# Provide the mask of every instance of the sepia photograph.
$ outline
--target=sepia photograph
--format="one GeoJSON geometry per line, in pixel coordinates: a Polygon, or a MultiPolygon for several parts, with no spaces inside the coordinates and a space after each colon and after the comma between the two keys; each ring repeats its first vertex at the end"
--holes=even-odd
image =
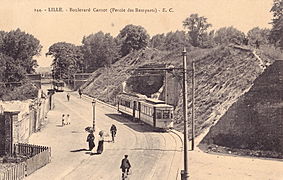
{"type": "Polygon", "coordinates": [[[283,0],[118,0],[114,1],[106,0],[0,0],[0,180],[198,180],[283,180],[283,0]]]}

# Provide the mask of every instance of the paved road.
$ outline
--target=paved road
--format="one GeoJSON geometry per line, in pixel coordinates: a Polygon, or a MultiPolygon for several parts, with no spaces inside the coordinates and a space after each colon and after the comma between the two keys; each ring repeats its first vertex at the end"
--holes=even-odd
{"type": "MultiPolygon", "coordinates": [[[[52,159],[51,163],[32,174],[26,179],[71,179],[75,180],[92,179],[96,180],[103,179],[107,180],[120,179],[121,173],[119,168],[121,160],[125,154],[129,154],[129,159],[132,165],[132,172],[131,179],[136,180],[155,179],[157,180],[176,179],[181,166],[181,153],[182,144],[180,139],[175,133],[164,133],[154,132],[151,127],[131,122],[126,118],[119,115],[116,110],[105,105],[97,103],[96,108],[96,119],[97,131],[102,130],[108,132],[112,123],[116,124],[118,131],[115,143],[109,142],[104,142],[104,152],[100,155],[91,155],[86,151],[87,147],[85,127],[92,125],[92,109],[90,100],[85,98],[79,99],[76,93],[71,93],[71,98],[68,103],[65,92],[55,94],[55,109],[49,112],[48,117],[48,123],[44,129],[40,132],[32,135],[30,139],[30,143],[42,145],[51,146],[52,150],[52,159]],[[69,113],[71,117],[71,125],[61,127],[61,117],[62,113],[69,113]]],[[[96,146],[98,137],[96,134],[96,146]]],[[[106,141],[111,139],[106,137],[106,141]]]]}

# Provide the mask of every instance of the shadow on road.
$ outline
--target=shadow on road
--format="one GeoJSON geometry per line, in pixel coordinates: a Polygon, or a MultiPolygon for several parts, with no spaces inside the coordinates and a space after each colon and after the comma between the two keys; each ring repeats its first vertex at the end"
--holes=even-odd
{"type": "Polygon", "coordinates": [[[83,149],[72,150],[69,152],[75,152],[88,151],[88,149],[83,148],[83,149]]]}
{"type": "Polygon", "coordinates": [[[121,123],[122,123],[135,131],[140,132],[159,132],[159,133],[163,131],[159,131],[155,129],[149,125],[141,122],[140,121],[136,122],[130,120],[123,116],[119,114],[106,114],[107,117],[108,115],[108,117],[121,123]]]}

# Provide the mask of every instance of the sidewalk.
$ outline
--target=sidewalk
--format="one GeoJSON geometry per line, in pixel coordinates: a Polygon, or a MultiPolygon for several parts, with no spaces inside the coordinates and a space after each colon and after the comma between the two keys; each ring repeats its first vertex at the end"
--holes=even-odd
{"type": "Polygon", "coordinates": [[[59,179],[70,172],[73,169],[77,167],[80,163],[82,161],[90,157],[84,153],[77,153],[75,152],[85,151],[87,154],[88,145],[86,141],[87,133],[84,129],[90,125],[89,119],[91,119],[91,115],[88,111],[84,112],[77,112],[73,109],[63,104],[72,102],[66,102],[65,93],[58,93],[54,95],[55,102],[55,106],[54,110],[50,111],[47,117],[48,121],[46,126],[39,132],[32,134],[29,140],[29,143],[47,146],[51,147],[51,156],[52,154],[51,162],[49,164],[30,175],[27,179],[59,179]],[[61,125],[62,113],[69,113],[71,117],[71,124],[63,127],[61,125]],[[46,176],[42,176],[43,173],[46,176]]]}

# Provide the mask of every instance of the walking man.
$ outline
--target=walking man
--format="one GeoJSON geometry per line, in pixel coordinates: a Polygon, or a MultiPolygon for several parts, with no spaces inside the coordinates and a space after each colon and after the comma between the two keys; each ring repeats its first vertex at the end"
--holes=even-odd
{"type": "Polygon", "coordinates": [[[68,102],[70,99],[70,95],[71,94],[67,93],[67,98],[68,102]]]}
{"type": "Polygon", "coordinates": [[[110,129],[111,134],[112,138],[112,142],[114,143],[114,137],[116,136],[117,130],[116,126],[113,124],[112,125],[110,129]]]}
{"type": "Polygon", "coordinates": [[[129,170],[131,167],[131,165],[128,159],[128,155],[126,155],[125,155],[123,160],[122,158],[120,169],[122,169],[122,177],[124,180],[124,175],[126,171],[127,175],[129,174],[129,170]]]}
{"type": "Polygon", "coordinates": [[[78,91],[80,98],[81,98],[82,93],[80,89],[78,91]]]}

